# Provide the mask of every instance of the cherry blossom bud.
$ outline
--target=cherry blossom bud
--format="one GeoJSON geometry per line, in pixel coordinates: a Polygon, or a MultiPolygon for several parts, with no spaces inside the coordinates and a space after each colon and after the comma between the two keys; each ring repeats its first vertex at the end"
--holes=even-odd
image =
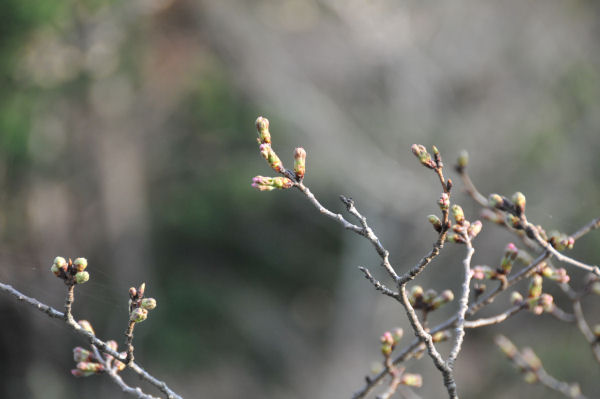
{"type": "Polygon", "coordinates": [[[404,373],[401,377],[400,384],[408,386],[417,387],[421,387],[423,382],[422,380],[422,376],[418,374],[404,373]]]}
{"type": "Polygon", "coordinates": [[[600,324],[597,324],[593,326],[592,331],[595,336],[599,338],[600,338],[600,324]]]}
{"type": "Polygon", "coordinates": [[[530,347],[526,347],[521,350],[521,354],[523,359],[527,365],[531,370],[536,371],[540,369],[542,365],[542,363],[535,353],[530,347]]]}
{"type": "Polygon", "coordinates": [[[53,264],[57,266],[59,268],[66,270],[66,269],[68,265],[66,260],[65,259],[65,258],[59,256],[55,258],[53,264]]]}
{"type": "Polygon", "coordinates": [[[60,268],[55,264],[54,263],[51,267],[51,270],[54,275],[58,277],[60,274],[62,269],[60,268]]]}
{"type": "Polygon", "coordinates": [[[88,281],[89,279],[89,273],[85,271],[80,271],[82,272],[77,272],[75,275],[75,279],[77,284],[82,284],[88,281]]]}
{"type": "Polygon", "coordinates": [[[261,116],[260,116],[256,119],[255,123],[259,134],[259,143],[264,144],[270,144],[271,142],[271,136],[269,130],[269,121],[268,119],[261,116]]]}
{"type": "Polygon", "coordinates": [[[437,296],[432,300],[431,305],[432,310],[435,310],[446,304],[450,302],[454,299],[454,295],[452,291],[450,290],[444,290],[441,294],[437,296]]]}
{"type": "Polygon", "coordinates": [[[146,309],[140,308],[136,308],[131,312],[130,317],[130,321],[138,323],[143,321],[146,320],[148,312],[146,309]]]}
{"type": "Polygon", "coordinates": [[[504,274],[508,274],[511,271],[514,261],[517,257],[519,253],[518,249],[513,243],[509,243],[505,249],[504,255],[501,261],[501,268],[504,274]]]}
{"type": "Polygon", "coordinates": [[[456,170],[460,173],[462,173],[467,166],[468,164],[469,156],[467,151],[466,150],[462,150],[459,154],[457,161],[456,170]]]}
{"type": "Polygon", "coordinates": [[[530,384],[534,384],[538,382],[539,380],[537,374],[533,372],[529,371],[527,372],[525,372],[523,377],[525,382],[529,383],[530,384]]]}
{"type": "Polygon", "coordinates": [[[153,298],[143,298],[141,302],[141,307],[147,310],[151,310],[155,308],[157,304],[155,299],[153,298]]]}
{"type": "Polygon", "coordinates": [[[503,197],[495,193],[490,195],[488,199],[488,203],[491,208],[495,208],[500,210],[504,210],[504,202],[503,197]]]}
{"type": "Polygon", "coordinates": [[[495,338],[495,343],[508,358],[513,359],[514,357],[518,352],[518,350],[516,346],[506,337],[502,335],[497,335],[495,338]]]}
{"type": "Polygon", "coordinates": [[[447,341],[451,336],[451,333],[447,330],[443,330],[445,331],[439,331],[433,334],[432,337],[432,342],[436,343],[439,342],[447,341]]]}
{"type": "Polygon", "coordinates": [[[413,153],[419,160],[423,165],[431,169],[435,169],[436,165],[434,161],[431,158],[431,156],[423,145],[414,144],[411,146],[411,150],[413,153]]]}
{"type": "Polygon", "coordinates": [[[534,274],[531,279],[528,291],[528,297],[531,298],[535,298],[539,297],[542,293],[542,286],[543,280],[542,276],[538,275],[539,274],[534,274]]]}
{"type": "Polygon", "coordinates": [[[94,335],[95,335],[95,333],[89,321],[85,320],[79,320],[78,323],[81,328],[86,331],[94,335]]]}
{"type": "Polygon", "coordinates": [[[432,225],[436,231],[436,232],[440,233],[442,229],[442,224],[439,218],[435,215],[429,215],[428,218],[428,220],[432,225]]]}
{"type": "Polygon", "coordinates": [[[252,188],[253,186],[261,191],[270,191],[276,189],[285,189],[289,188],[293,186],[293,181],[285,177],[271,177],[257,176],[253,178],[252,188]]]}
{"type": "Polygon", "coordinates": [[[452,207],[452,213],[455,220],[457,224],[462,225],[465,221],[463,209],[459,205],[455,204],[452,207]]]}
{"type": "Polygon", "coordinates": [[[81,272],[84,271],[88,264],[87,260],[86,258],[78,257],[80,258],[76,258],[73,263],[74,267],[74,268],[77,272],[81,272]]]}
{"type": "Polygon", "coordinates": [[[554,305],[553,298],[550,294],[544,293],[540,295],[538,304],[541,306],[544,312],[550,312],[554,309],[554,305]]]}
{"type": "Polygon", "coordinates": [[[401,328],[395,328],[392,333],[394,342],[396,344],[402,339],[403,335],[403,329],[401,328]]]}
{"type": "Polygon", "coordinates": [[[481,221],[477,220],[476,221],[472,223],[470,227],[467,230],[467,235],[468,233],[470,239],[472,240],[474,238],[480,233],[482,229],[482,225],[481,221]]]}
{"type": "Polygon", "coordinates": [[[526,198],[521,192],[517,192],[513,194],[512,198],[512,202],[513,202],[515,206],[515,210],[516,210],[518,215],[520,215],[524,213],[526,204],[526,198]]]}
{"type": "Polygon", "coordinates": [[[134,299],[137,295],[137,289],[134,287],[130,287],[129,291],[129,295],[131,299],[134,299]]]}
{"type": "Polygon", "coordinates": [[[442,193],[440,199],[438,200],[438,204],[441,210],[444,211],[448,210],[450,206],[450,204],[449,195],[446,193],[442,193]]]}
{"type": "Polygon", "coordinates": [[[431,304],[433,300],[437,297],[438,294],[436,290],[432,289],[429,289],[424,293],[423,298],[423,302],[428,303],[426,304],[431,304]]]}
{"type": "Polygon", "coordinates": [[[102,372],[104,370],[104,366],[102,364],[94,362],[81,362],[77,363],[77,369],[85,373],[87,372],[98,373],[102,372]]]}
{"type": "Polygon", "coordinates": [[[418,302],[422,301],[423,295],[423,289],[420,285],[416,285],[411,288],[409,299],[410,304],[414,306],[418,302]]]}
{"type": "Polygon", "coordinates": [[[260,152],[262,156],[274,170],[281,173],[284,169],[282,162],[272,148],[270,144],[261,144],[259,148],[260,152]]]}
{"type": "Polygon", "coordinates": [[[92,352],[81,347],[75,347],[73,350],[73,357],[75,362],[86,362],[90,361],[95,360],[95,356],[92,353],[92,352]]]}
{"type": "Polygon", "coordinates": [[[306,165],[306,152],[303,148],[299,147],[294,150],[294,169],[295,175],[298,180],[302,180],[304,178],[306,165]]]}
{"type": "Polygon", "coordinates": [[[492,279],[496,278],[498,274],[496,270],[493,269],[488,266],[483,265],[479,265],[472,268],[472,272],[473,274],[472,278],[477,280],[492,279]]]}
{"type": "Polygon", "coordinates": [[[511,294],[510,299],[511,304],[514,305],[518,305],[522,303],[523,303],[523,297],[519,292],[515,291],[514,290],[511,294]]]}
{"type": "Polygon", "coordinates": [[[448,236],[448,241],[452,243],[457,243],[457,244],[466,242],[465,241],[465,239],[459,234],[453,234],[448,236]]]}

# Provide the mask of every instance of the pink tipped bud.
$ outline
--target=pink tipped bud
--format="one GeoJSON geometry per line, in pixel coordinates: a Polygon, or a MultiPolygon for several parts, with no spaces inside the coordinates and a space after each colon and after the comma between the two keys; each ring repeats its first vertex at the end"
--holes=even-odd
{"type": "Polygon", "coordinates": [[[554,308],[554,304],[552,295],[545,293],[544,293],[540,295],[538,305],[542,307],[544,312],[551,312],[554,308]]]}
{"type": "Polygon", "coordinates": [[[483,265],[479,265],[474,267],[473,267],[472,271],[473,275],[472,278],[478,280],[491,279],[495,279],[498,275],[497,271],[493,269],[488,266],[483,265]]]}
{"type": "Polygon", "coordinates": [[[294,150],[294,169],[295,175],[298,180],[302,180],[304,178],[306,166],[306,152],[303,148],[299,147],[294,150]]]}
{"type": "Polygon", "coordinates": [[[513,264],[519,253],[518,249],[513,243],[509,243],[505,249],[504,255],[501,261],[501,268],[504,274],[508,274],[512,268],[513,264]]]}
{"type": "Polygon", "coordinates": [[[383,344],[387,344],[392,345],[394,344],[394,340],[392,335],[391,332],[387,331],[380,337],[380,342],[383,344]]]}
{"type": "Polygon", "coordinates": [[[145,320],[146,320],[148,312],[146,309],[140,308],[136,308],[131,312],[130,317],[130,321],[137,323],[141,322],[145,320]]]}
{"type": "Polygon", "coordinates": [[[450,204],[449,195],[446,193],[442,193],[440,199],[438,200],[438,204],[441,210],[444,211],[448,210],[450,206],[450,204]]]}
{"type": "Polygon", "coordinates": [[[155,299],[153,298],[143,298],[141,302],[141,307],[147,310],[151,310],[155,308],[156,308],[157,303],[155,299]]]}
{"type": "Polygon", "coordinates": [[[83,372],[87,372],[98,373],[104,371],[104,367],[102,364],[94,362],[79,362],[76,367],[83,372]]]}
{"type": "Polygon", "coordinates": [[[408,386],[417,387],[421,387],[423,382],[422,380],[422,376],[418,374],[404,373],[401,378],[400,383],[400,384],[408,386]]]}
{"type": "Polygon", "coordinates": [[[269,130],[269,121],[268,119],[261,116],[259,116],[256,120],[255,124],[258,131],[259,137],[259,142],[262,144],[267,144],[271,143],[271,136],[269,130]]]}
{"type": "Polygon", "coordinates": [[[89,321],[85,320],[79,320],[78,323],[81,328],[86,331],[94,335],[95,335],[95,333],[89,321]]]}

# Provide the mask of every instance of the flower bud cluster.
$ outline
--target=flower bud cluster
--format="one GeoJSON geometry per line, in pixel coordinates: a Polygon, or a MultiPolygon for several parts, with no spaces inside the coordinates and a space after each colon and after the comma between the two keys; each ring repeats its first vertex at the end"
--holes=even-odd
{"type": "Polygon", "coordinates": [[[426,312],[437,310],[444,305],[454,300],[454,293],[450,290],[445,290],[439,294],[435,290],[431,289],[424,291],[422,287],[418,285],[414,285],[411,289],[409,297],[409,301],[413,308],[422,310],[426,312]]]}
{"type": "Polygon", "coordinates": [[[551,231],[546,239],[556,250],[561,251],[568,249],[572,249],[574,245],[574,238],[567,235],[563,233],[556,231],[551,231]]]}
{"type": "MultiPolygon", "coordinates": [[[[72,375],[76,377],[86,377],[92,375],[101,373],[105,371],[107,367],[118,372],[123,370],[126,367],[124,363],[116,359],[112,355],[106,354],[106,359],[98,358],[97,356],[98,352],[91,351],[80,347],[75,347],[73,350],[73,358],[76,363],[76,368],[71,370],[72,375]]],[[[111,349],[116,351],[118,347],[117,341],[111,340],[107,342],[107,346],[111,349]]],[[[88,325],[90,324],[87,321],[83,321],[88,325]]],[[[120,355],[125,356],[125,351],[120,355]]],[[[82,321],[78,323],[81,325],[82,321]]]]}
{"type": "Polygon", "coordinates": [[[403,336],[403,330],[400,328],[396,328],[391,332],[387,331],[380,337],[381,347],[382,354],[386,357],[389,357],[396,346],[403,336]]]}
{"type": "Polygon", "coordinates": [[[515,192],[510,200],[505,197],[495,193],[491,194],[488,199],[488,203],[490,208],[499,210],[507,212],[515,216],[519,217],[524,214],[525,210],[526,201],[526,197],[520,192],[515,192]]]}
{"type": "Polygon", "coordinates": [[[545,263],[544,263],[540,269],[542,276],[559,283],[566,283],[570,281],[570,277],[567,273],[566,268],[555,268],[545,263]]]}
{"type": "Polygon", "coordinates": [[[50,270],[51,270],[53,274],[64,281],[66,285],[83,284],[89,280],[89,273],[85,270],[88,264],[87,259],[81,257],[77,258],[73,261],[69,258],[68,262],[65,258],[59,256],[55,258],[50,270]]]}
{"type": "Polygon", "coordinates": [[[306,151],[300,147],[296,148],[294,152],[294,175],[292,176],[290,171],[286,170],[282,162],[273,149],[272,144],[271,135],[269,131],[269,120],[259,115],[256,121],[256,125],[259,135],[258,139],[259,147],[259,151],[261,155],[267,162],[273,170],[286,176],[287,177],[271,177],[257,176],[253,178],[252,186],[262,191],[270,191],[276,189],[286,189],[295,185],[291,178],[295,178],[297,182],[301,182],[305,175],[306,169],[306,151]]]}
{"type": "Polygon", "coordinates": [[[155,298],[144,298],[145,284],[146,283],[142,283],[139,288],[131,287],[129,290],[129,294],[130,298],[129,303],[129,318],[131,322],[138,323],[143,321],[147,318],[149,310],[155,309],[157,304],[155,298]]]}
{"type": "Polygon", "coordinates": [[[448,242],[459,243],[465,243],[467,239],[471,240],[475,238],[481,231],[482,225],[481,221],[477,220],[472,223],[465,219],[463,208],[456,204],[451,206],[451,210],[455,223],[452,228],[455,234],[450,235],[448,238],[448,242]]]}

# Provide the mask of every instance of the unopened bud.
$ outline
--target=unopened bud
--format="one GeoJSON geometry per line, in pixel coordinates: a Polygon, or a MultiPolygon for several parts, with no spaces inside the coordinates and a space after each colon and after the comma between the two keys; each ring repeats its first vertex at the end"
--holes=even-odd
{"type": "Polygon", "coordinates": [[[455,204],[452,207],[452,213],[455,220],[457,224],[462,225],[465,221],[463,209],[459,205],[455,204]]]}
{"type": "Polygon", "coordinates": [[[261,155],[274,170],[281,173],[284,169],[282,162],[272,148],[270,144],[261,144],[259,148],[261,155]]]}
{"type": "Polygon", "coordinates": [[[439,218],[435,215],[430,215],[428,216],[428,220],[432,225],[433,227],[438,233],[441,232],[442,228],[442,224],[439,218]]]}
{"type": "Polygon", "coordinates": [[[515,229],[522,229],[522,226],[520,218],[512,214],[508,213],[506,215],[506,224],[515,229]]]}
{"type": "Polygon", "coordinates": [[[431,156],[423,145],[414,144],[411,146],[411,150],[413,153],[419,160],[423,165],[429,168],[434,169],[436,166],[435,162],[431,159],[431,156]]]}
{"type": "Polygon", "coordinates": [[[438,294],[436,290],[432,289],[429,289],[424,293],[423,298],[423,302],[424,302],[431,305],[432,301],[436,298],[438,294]]]}
{"type": "Polygon", "coordinates": [[[592,329],[593,334],[598,338],[600,338],[600,324],[597,324],[593,326],[592,329]]]}
{"type": "Polygon", "coordinates": [[[423,296],[423,289],[420,285],[416,285],[411,288],[409,299],[410,304],[414,306],[414,305],[422,300],[423,296]]]}
{"type": "Polygon", "coordinates": [[[462,150],[459,154],[457,161],[456,170],[460,173],[462,173],[466,167],[467,167],[469,158],[468,153],[466,150],[462,150]]]}
{"type": "Polygon", "coordinates": [[[75,275],[75,279],[77,284],[82,284],[88,281],[89,279],[89,273],[85,271],[80,271],[82,272],[77,272],[75,275]]]}
{"type": "Polygon", "coordinates": [[[471,240],[477,236],[481,231],[482,229],[482,225],[481,221],[477,220],[476,221],[472,223],[470,227],[467,230],[468,235],[471,240]]]}
{"type": "Polygon", "coordinates": [[[74,267],[77,272],[80,272],[84,271],[88,264],[87,260],[86,258],[78,257],[80,258],[76,258],[73,263],[74,267]]]}
{"type": "Polygon", "coordinates": [[[145,290],[146,285],[147,284],[143,283],[138,287],[138,295],[139,297],[143,297],[145,290]]]}
{"type": "Polygon", "coordinates": [[[525,372],[523,377],[525,382],[529,383],[530,384],[534,384],[538,382],[538,377],[536,373],[531,371],[527,371],[529,372],[525,372]]]}
{"type": "Polygon", "coordinates": [[[452,291],[450,290],[444,290],[441,294],[434,298],[431,303],[431,306],[433,310],[437,309],[446,304],[450,302],[454,299],[454,295],[452,291]]]}
{"type": "Polygon", "coordinates": [[[134,287],[130,287],[129,291],[129,295],[131,299],[134,299],[137,295],[137,289],[134,287]]]}
{"type": "Polygon", "coordinates": [[[394,341],[395,344],[399,342],[402,339],[403,335],[403,329],[401,328],[395,328],[392,333],[394,341]]]}
{"type": "Polygon", "coordinates": [[[590,288],[593,293],[597,295],[600,295],[600,281],[597,281],[592,283],[590,288]]]}
{"type": "Polygon", "coordinates": [[[512,202],[513,202],[515,206],[515,210],[516,210],[518,215],[520,215],[524,213],[526,204],[526,198],[521,192],[517,192],[513,194],[512,198],[512,202]]]}
{"type": "Polygon", "coordinates": [[[501,261],[501,268],[504,274],[508,274],[512,268],[514,261],[517,257],[519,253],[518,249],[513,243],[509,243],[505,249],[504,255],[501,261]]]}
{"type": "Polygon", "coordinates": [[[448,241],[452,243],[458,243],[456,244],[464,243],[465,241],[465,239],[459,234],[452,234],[448,236],[448,241]]]}
{"type": "Polygon", "coordinates": [[[433,334],[432,337],[432,342],[436,343],[439,342],[447,341],[451,336],[451,333],[447,330],[443,330],[445,331],[439,331],[433,334]]]}
{"type": "Polygon", "coordinates": [[[253,178],[252,188],[253,186],[261,191],[270,191],[276,189],[287,189],[293,186],[293,182],[289,178],[283,177],[271,177],[257,176],[253,178]]]}
{"type": "Polygon", "coordinates": [[[511,294],[510,299],[511,304],[514,305],[518,305],[522,303],[523,301],[523,297],[519,292],[515,291],[514,290],[511,294]]]}
{"type": "Polygon", "coordinates": [[[422,376],[418,374],[404,373],[401,378],[400,383],[400,384],[408,386],[417,387],[421,387],[422,385],[422,376]]]}
{"type": "Polygon", "coordinates": [[[60,268],[55,264],[54,263],[51,267],[51,271],[54,275],[58,277],[59,276],[62,269],[60,268]]]}
{"type": "Polygon", "coordinates": [[[261,116],[259,116],[256,120],[255,124],[257,128],[259,136],[259,142],[262,144],[270,144],[271,142],[271,138],[269,130],[269,121],[268,119],[261,116]]]}
{"type": "Polygon", "coordinates": [[[55,265],[59,268],[66,269],[67,265],[67,260],[66,262],[65,258],[59,256],[55,258],[53,264],[55,265]]]}
{"type": "Polygon", "coordinates": [[[295,175],[298,180],[302,180],[304,178],[306,165],[306,152],[303,148],[299,147],[294,150],[294,169],[295,175]]]}
{"type": "Polygon", "coordinates": [[[541,360],[540,360],[532,349],[528,347],[521,349],[521,354],[523,359],[528,366],[531,370],[536,371],[540,369],[542,365],[541,360]]]}
{"type": "Polygon", "coordinates": [[[495,342],[497,345],[506,356],[511,359],[518,353],[518,350],[516,346],[506,337],[502,335],[497,335],[495,338],[495,342]]]}
{"type": "Polygon", "coordinates": [[[394,340],[392,335],[391,332],[387,331],[380,337],[380,342],[383,344],[387,344],[392,345],[394,344],[394,340]]]}
{"type": "Polygon", "coordinates": [[[539,297],[542,293],[542,286],[543,280],[542,276],[538,275],[539,274],[534,274],[531,279],[528,291],[528,297],[531,298],[535,298],[539,297]]]}
{"type": "Polygon", "coordinates": [[[79,362],[76,367],[83,372],[88,372],[99,373],[103,371],[104,370],[104,366],[102,364],[94,362],[79,362]]]}
{"type": "Polygon", "coordinates": [[[87,377],[96,374],[94,371],[84,371],[77,369],[71,369],[71,374],[75,377],[87,377]]]}
{"type": "Polygon", "coordinates": [[[81,347],[75,347],[73,350],[73,358],[75,362],[85,362],[95,360],[95,356],[91,353],[92,352],[81,347]]]}
{"type": "Polygon", "coordinates": [[[440,208],[442,211],[446,211],[449,209],[450,205],[449,195],[446,193],[442,193],[440,199],[438,200],[438,204],[440,208]]]}
{"type": "Polygon", "coordinates": [[[488,199],[488,203],[491,208],[495,208],[500,210],[504,210],[504,202],[503,197],[498,194],[493,193],[495,194],[490,194],[489,198],[488,199]]]}
{"type": "Polygon", "coordinates": [[[95,335],[95,333],[89,321],[85,320],[79,320],[78,323],[81,328],[86,331],[94,335],[95,335]]]}
{"type": "Polygon", "coordinates": [[[143,298],[141,302],[141,307],[147,310],[151,310],[155,308],[157,304],[155,299],[153,298],[143,298]]]}
{"type": "Polygon", "coordinates": [[[146,320],[148,312],[146,309],[140,308],[136,308],[131,312],[130,317],[130,321],[138,323],[143,321],[146,320]]]}
{"type": "Polygon", "coordinates": [[[496,270],[493,269],[488,266],[484,265],[479,265],[474,267],[473,267],[472,271],[473,275],[472,278],[477,280],[492,279],[496,278],[497,274],[496,270]]]}
{"type": "Polygon", "coordinates": [[[540,295],[538,305],[542,307],[544,312],[551,312],[554,308],[554,304],[552,295],[545,293],[544,293],[540,295]]]}

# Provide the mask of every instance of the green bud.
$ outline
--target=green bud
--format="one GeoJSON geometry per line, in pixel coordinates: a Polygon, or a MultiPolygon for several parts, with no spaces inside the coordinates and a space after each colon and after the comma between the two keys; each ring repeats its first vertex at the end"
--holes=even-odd
{"type": "Polygon", "coordinates": [[[518,350],[516,346],[506,337],[502,335],[497,335],[495,338],[495,342],[496,344],[500,349],[508,358],[513,359],[514,357],[518,352],[518,350]]]}
{"type": "Polygon", "coordinates": [[[423,298],[423,294],[424,292],[422,287],[418,285],[416,285],[411,288],[410,296],[409,297],[409,301],[413,306],[423,298]]]}
{"type": "Polygon", "coordinates": [[[531,298],[535,298],[539,297],[542,293],[542,286],[543,280],[542,276],[538,275],[539,274],[534,274],[531,279],[530,282],[528,293],[528,297],[531,298]]]}
{"type": "Polygon", "coordinates": [[[80,271],[82,272],[77,272],[75,275],[75,279],[77,284],[82,284],[88,281],[89,279],[89,273],[85,271],[80,271]]]}
{"type": "Polygon", "coordinates": [[[491,208],[494,208],[502,210],[504,209],[504,201],[502,197],[498,194],[493,193],[492,195],[491,193],[488,199],[488,203],[491,208]]]}
{"type": "Polygon", "coordinates": [[[76,271],[80,272],[84,271],[88,264],[87,259],[85,258],[79,257],[74,260],[73,264],[76,271]]]}
{"type": "Polygon", "coordinates": [[[600,338],[600,324],[597,324],[593,326],[592,331],[595,336],[599,338],[600,338]]]}
{"type": "Polygon", "coordinates": [[[95,359],[94,355],[90,351],[85,349],[81,347],[75,347],[73,350],[73,358],[75,362],[85,362],[90,361],[95,359]]]}
{"type": "Polygon", "coordinates": [[[435,215],[429,215],[428,217],[428,221],[431,223],[434,228],[438,233],[441,232],[442,226],[442,224],[439,218],[435,215]]]}
{"type": "Polygon", "coordinates": [[[526,198],[521,192],[517,192],[513,194],[512,199],[513,204],[514,202],[515,208],[516,210],[519,215],[523,213],[524,213],[526,204],[526,198]]]}
{"type": "Polygon", "coordinates": [[[511,294],[510,299],[511,304],[513,305],[517,305],[522,303],[523,301],[523,297],[519,292],[515,291],[514,290],[511,294]]]}
{"type": "Polygon", "coordinates": [[[67,267],[67,262],[65,259],[65,258],[59,256],[55,258],[53,264],[60,268],[64,268],[63,269],[67,267]]]}
{"type": "Polygon", "coordinates": [[[140,308],[136,308],[131,312],[130,317],[130,321],[138,323],[143,321],[146,320],[148,312],[146,309],[140,308]]]}
{"type": "Polygon", "coordinates": [[[482,229],[482,225],[481,221],[477,220],[471,224],[467,230],[470,239],[474,238],[480,233],[482,229]]]}
{"type": "Polygon", "coordinates": [[[426,148],[422,145],[416,144],[411,145],[411,150],[413,153],[419,160],[423,165],[431,169],[433,169],[436,167],[435,162],[431,159],[431,155],[427,152],[426,148]]]}
{"type": "Polygon", "coordinates": [[[302,180],[304,178],[306,166],[306,152],[303,148],[299,147],[294,150],[294,169],[295,175],[298,180],[302,180]]]}
{"type": "Polygon", "coordinates": [[[452,207],[452,213],[455,220],[457,224],[462,225],[465,221],[463,209],[459,205],[455,204],[452,207]]]}
{"type": "Polygon", "coordinates": [[[459,154],[457,161],[457,166],[456,168],[459,173],[462,173],[467,166],[468,164],[469,156],[467,151],[466,150],[462,150],[459,154]]]}
{"type": "Polygon", "coordinates": [[[441,294],[435,297],[431,303],[431,306],[433,310],[437,309],[446,304],[450,302],[454,299],[454,295],[452,291],[450,290],[444,290],[441,294]]]}
{"type": "Polygon", "coordinates": [[[436,290],[432,289],[428,289],[424,294],[423,297],[423,301],[428,304],[431,304],[433,300],[437,297],[438,294],[436,290]]]}
{"type": "Polygon", "coordinates": [[[401,377],[400,384],[408,386],[417,387],[421,387],[423,382],[422,380],[422,376],[418,374],[404,373],[401,377]]]}
{"type": "Polygon", "coordinates": [[[392,334],[395,345],[396,344],[402,339],[403,335],[403,329],[401,328],[397,328],[393,330],[392,334]]]}
{"type": "Polygon", "coordinates": [[[434,343],[446,341],[451,337],[451,333],[447,330],[443,330],[445,331],[437,331],[439,332],[433,334],[432,336],[432,340],[434,343]]]}
{"type": "Polygon", "coordinates": [[[157,304],[155,299],[153,298],[143,298],[141,302],[141,307],[147,310],[151,310],[155,308],[157,304]]]}
{"type": "Polygon", "coordinates": [[[60,271],[63,269],[59,268],[56,264],[54,264],[51,266],[51,270],[54,275],[58,277],[60,275],[60,271]]]}
{"type": "Polygon", "coordinates": [[[527,371],[529,372],[525,372],[523,377],[525,382],[529,383],[530,384],[534,384],[538,382],[538,377],[536,373],[531,371],[527,371]]]}
{"type": "Polygon", "coordinates": [[[259,134],[259,143],[262,144],[270,144],[271,142],[271,136],[269,130],[269,121],[268,119],[261,116],[260,116],[256,119],[255,123],[259,134]]]}

